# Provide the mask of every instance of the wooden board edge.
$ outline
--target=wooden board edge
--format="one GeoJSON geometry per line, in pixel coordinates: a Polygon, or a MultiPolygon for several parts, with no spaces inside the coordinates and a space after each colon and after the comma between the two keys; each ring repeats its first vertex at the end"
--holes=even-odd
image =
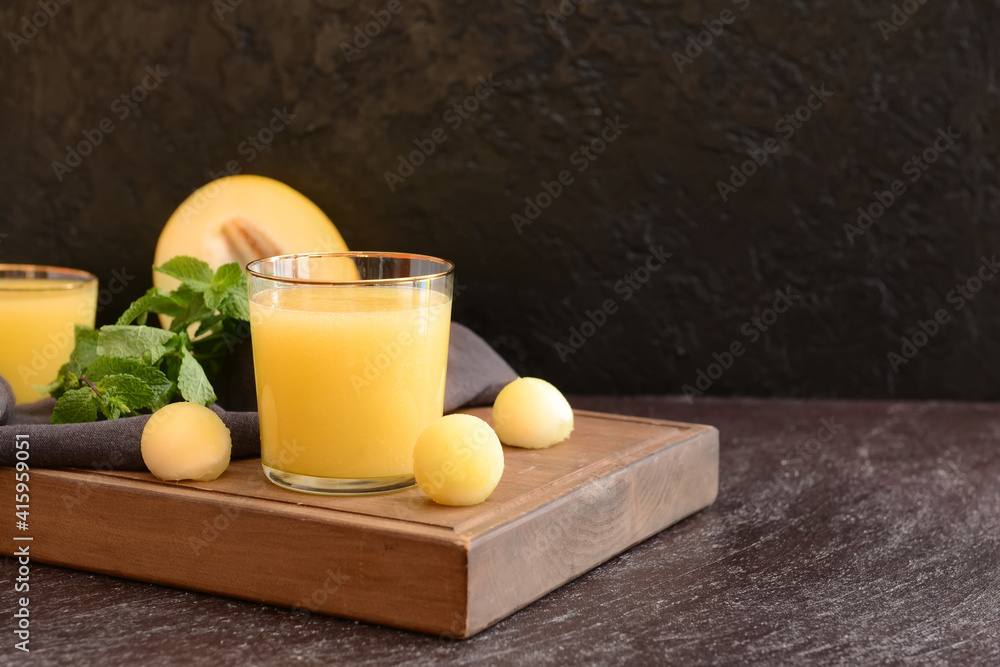
{"type": "Polygon", "coordinates": [[[672,427],[681,430],[688,430],[693,431],[716,428],[710,425],[688,422],[680,422],[658,418],[626,414],[609,413],[578,409],[573,409],[574,415],[599,418],[608,420],[657,425],[672,427]]]}
{"type": "Polygon", "coordinates": [[[471,637],[575,578],[683,519],[713,504],[717,500],[719,484],[719,432],[713,427],[706,427],[698,436],[685,440],[681,445],[660,450],[606,475],[543,508],[522,517],[501,529],[473,539],[469,555],[469,622],[465,637],[471,637]]]}
{"type": "MultiPolygon", "coordinates": [[[[113,477],[89,485],[86,498],[75,497],[77,487],[58,475],[37,475],[32,471],[30,542],[13,542],[12,527],[4,531],[0,554],[13,555],[16,547],[28,543],[33,561],[207,593],[445,636],[457,636],[467,617],[468,585],[468,543],[447,529],[396,525],[396,521],[371,522],[335,516],[319,525],[315,513],[292,507],[267,508],[248,500],[237,505],[214,502],[208,493],[170,493],[170,487],[154,490],[134,488],[113,477]],[[381,552],[378,560],[367,557],[373,550],[381,552]],[[290,542],[298,543],[297,549],[287,549],[290,542]],[[68,509],[66,498],[77,501],[68,509]],[[166,511],[164,497],[171,498],[166,511]]],[[[0,469],[0,493],[14,495],[13,469],[0,469]]]]}
{"type": "MultiPolygon", "coordinates": [[[[634,445],[628,449],[581,469],[573,475],[574,479],[570,481],[565,478],[559,480],[559,484],[565,487],[566,493],[574,493],[594,480],[653,455],[675,448],[683,448],[693,442],[699,442],[704,439],[714,440],[718,448],[719,432],[714,426],[692,424],[692,430],[684,433],[682,439],[674,440],[675,433],[665,433],[634,445]]],[[[486,520],[478,518],[457,525],[455,530],[471,541],[502,523],[508,522],[531,512],[532,500],[545,495],[549,491],[549,486],[541,486],[522,497],[514,508],[500,512],[486,520]]],[[[664,424],[658,420],[642,420],[658,426],[664,424]]],[[[716,460],[716,471],[719,466],[716,460]]]]}

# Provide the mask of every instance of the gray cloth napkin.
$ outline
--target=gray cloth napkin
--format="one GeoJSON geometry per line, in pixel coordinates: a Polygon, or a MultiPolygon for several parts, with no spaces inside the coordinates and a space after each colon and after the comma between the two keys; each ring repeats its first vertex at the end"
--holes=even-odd
{"type": "MultiPolygon", "coordinates": [[[[30,446],[29,464],[33,467],[76,467],[109,470],[145,470],[140,451],[141,434],[149,415],[93,423],[51,425],[49,421],[54,401],[50,399],[15,407],[13,393],[8,383],[0,376],[0,466],[15,465],[15,435],[27,435],[30,446]]],[[[490,404],[505,385],[517,377],[513,369],[480,337],[463,325],[452,322],[445,394],[445,411],[449,412],[464,406],[490,404]]],[[[245,343],[239,347],[227,365],[222,368],[215,383],[220,402],[212,406],[231,431],[233,459],[260,456],[260,445],[251,346],[245,343]]]]}

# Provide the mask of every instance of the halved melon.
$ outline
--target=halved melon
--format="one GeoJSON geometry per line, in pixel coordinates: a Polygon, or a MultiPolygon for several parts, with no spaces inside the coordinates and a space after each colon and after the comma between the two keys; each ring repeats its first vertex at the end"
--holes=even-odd
{"type": "MultiPolygon", "coordinates": [[[[160,235],[154,258],[155,267],[178,255],[194,256],[207,262],[215,269],[224,264],[235,261],[244,266],[252,260],[283,254],[319,252],[346,252],[348,248],[334,224],[314,203],[294,189],[276,180],[256,175],[235,175],[212,181],[190,195],[171,216],[160,235]]],[[[178,280],[154,270],[153,284],[167,292],[177,287],[178,280]]],[[[169,318],[161,318],[161,322],[169,322],[169,318]]]]}

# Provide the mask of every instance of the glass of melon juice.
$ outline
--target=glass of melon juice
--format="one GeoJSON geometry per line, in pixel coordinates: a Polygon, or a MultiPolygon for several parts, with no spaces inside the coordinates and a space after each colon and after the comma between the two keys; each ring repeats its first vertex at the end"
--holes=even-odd
{"type": "Polygon", "coordinates": [[[284,488],[320,494],[347,495],[385,493],[414,485],[412,450],[419,435],[431,421],[442,416],[455,266],[446,260],[413,254],[356,252],[289,255],[258,260],[248,264],[252,342],[260,426],[262,465],[269,480],[284,488]]]}
{"type": "Polygon", "coordinates": [[[31,386],[49,384],[55,379],[61,366],[68,361],[75,345],[74,324],[93,327],[95,323],[99,282],[94,275],[80,270],[34,265],[0,264],[0,375],[11,384],[17,404],[35,401],[45,397],[31,386]]]}

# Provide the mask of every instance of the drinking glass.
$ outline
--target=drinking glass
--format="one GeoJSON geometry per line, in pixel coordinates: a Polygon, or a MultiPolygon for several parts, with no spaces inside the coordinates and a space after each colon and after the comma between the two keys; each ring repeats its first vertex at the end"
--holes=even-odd
{"type": "Polygon", "coordinates": [[[431,421],[442,416],[455,266],[447,260],[405,253],[355,252],[290,255],[257,260],[248,264],[251,328],[264,473],[276,485],[299,491],[323,494],[349,495],[383,493],[414,485],[412,450],[419,434],[431,421]]]}
{"type": "Polygon", "coordinates": [[[32,402],[44,397],[31,385],[46,385],[55,379],[61,366],[68,361],[75,345],[74,324],[91,327],[95,325],[99,279],[87,272],[73,269],[38,265],[0,264],[0,373],[11,385],[17,403],[32,402]]]}

